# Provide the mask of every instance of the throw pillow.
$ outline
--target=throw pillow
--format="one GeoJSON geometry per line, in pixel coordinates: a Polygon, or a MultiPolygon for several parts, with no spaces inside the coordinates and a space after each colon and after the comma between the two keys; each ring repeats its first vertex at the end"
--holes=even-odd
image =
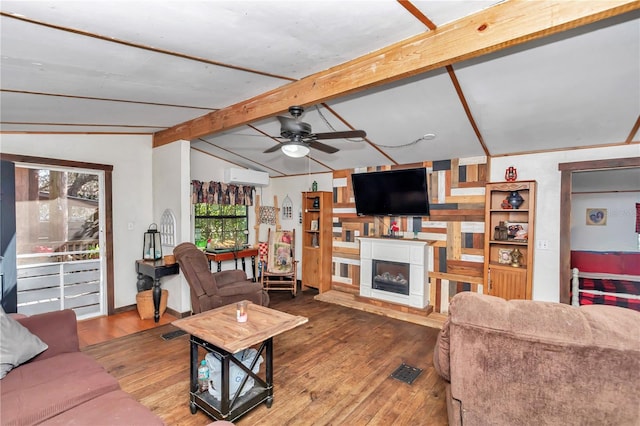
{"type": "Polygon", "coordinates": [[[39,354],[48,348],[48,345],[15,320],[6,314],[0,306],[0,336],[3,336],[0,340],[0,379],[4,378],[9,371],[39,354]]]}

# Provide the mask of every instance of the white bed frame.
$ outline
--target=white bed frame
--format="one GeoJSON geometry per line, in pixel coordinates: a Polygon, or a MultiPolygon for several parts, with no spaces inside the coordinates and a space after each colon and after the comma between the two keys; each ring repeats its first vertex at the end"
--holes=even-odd
{"type": "Polygon", "coordinates": [[[606,279],[614,279],[632,281],[640,281],[640,276],[634,275],[627,275],[603,273],[597,273],[581,272],[576,268],[572,268],[572,306],[579,306],[579,294],[580,292],[598,295],[608,295],[631,299],[640,299],[640,295],[621,293],[613,293],[596,290],[585,290],[579,289],[579,278],[606,279]]]}

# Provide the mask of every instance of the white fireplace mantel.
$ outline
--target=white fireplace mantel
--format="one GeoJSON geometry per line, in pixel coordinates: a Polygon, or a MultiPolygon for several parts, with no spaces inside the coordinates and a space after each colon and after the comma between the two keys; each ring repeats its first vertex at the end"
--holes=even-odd
{"type": "Polygon", "coordinates": [[[382,300],[417,308],[425,308],[429,303],[429,284],[428,279],[429,261],[432,248],[428,242],[416,240],[384,238],[373,238],[359,237],[360,243],[360,296],[382,300]],[[373,270],[372,265],[374,260],[380,260],[406,263],[410,264],[409,295],[404,295],[372,288],[373,270]]]}

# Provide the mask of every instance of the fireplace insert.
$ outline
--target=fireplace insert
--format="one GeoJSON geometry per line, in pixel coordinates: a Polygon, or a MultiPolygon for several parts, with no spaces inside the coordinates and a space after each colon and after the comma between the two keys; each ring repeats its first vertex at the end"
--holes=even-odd
{"type": "Polygon", "coordinates": [[[405,295],[409,295],[410,264],[406,263],[373,259],[373,270],[372,289],[390,292],[405,295]]]}

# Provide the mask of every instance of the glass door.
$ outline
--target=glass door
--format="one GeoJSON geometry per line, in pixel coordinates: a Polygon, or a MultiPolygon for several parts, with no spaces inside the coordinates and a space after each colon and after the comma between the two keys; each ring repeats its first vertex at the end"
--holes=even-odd
{"type": "Polygon", "coordinates": [[[106,313],[104,258],[101,248],[105,247],[103,227],[104,219],[104,175],[102,171],[20,164],[16,164],[15,173],[16,199],[16,224],[17,286],[18,312],[30,315],[38,313],[72,308],[79,319],[102,315],[106,313]]]}

